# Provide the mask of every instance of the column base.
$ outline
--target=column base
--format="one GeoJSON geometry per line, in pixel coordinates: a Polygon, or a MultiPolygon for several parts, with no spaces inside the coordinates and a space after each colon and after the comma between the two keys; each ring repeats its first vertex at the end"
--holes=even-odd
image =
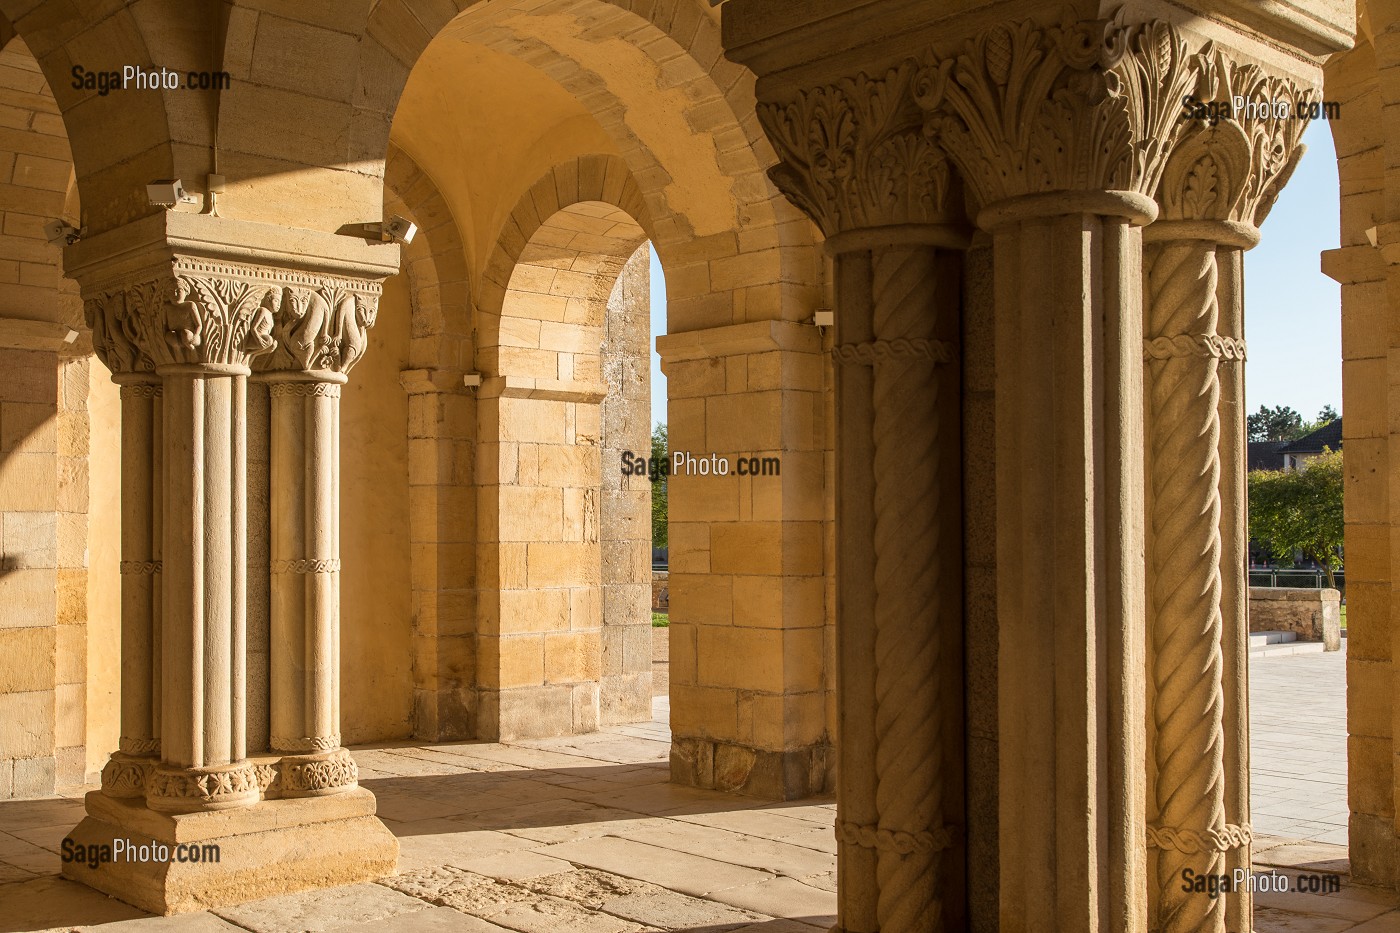
{"type": "Polygon", "coordinates": [[[196,911],[309,889],[356,883],[390,875],[396,870],[399,842],[376,817],[376,800],[370,791],[358,788],[334,796],[268,800],[239,809],[173,815],[152,811],[137,800],[114,799],[97,790],[85,795],[87,817],[66,837],[64,851],[75,854],[98,853],[103,845],[110,860],[93,865],[93,859],[64,861],[62,875],[147,911],[163,915],[196,911]],[[113,846],[118,839],[125,848],[153,845],[168,846],[172,861],[130,861],[113,846]],[[197,844],[199,862],[173,860],[180,844],[197,844]],[[206,861],[203,845],[218,845],[217,856],[206,861]]]}
{"type": "Polygon", "coordinates": [[[784,750],[760,749],[719,740],[674,736],[670,756],[672,783],[775,800],[795,800],[822,793],[832,786],[829,773],[834,766],[834,758],[828,745],[814,745],[784,750]]]}

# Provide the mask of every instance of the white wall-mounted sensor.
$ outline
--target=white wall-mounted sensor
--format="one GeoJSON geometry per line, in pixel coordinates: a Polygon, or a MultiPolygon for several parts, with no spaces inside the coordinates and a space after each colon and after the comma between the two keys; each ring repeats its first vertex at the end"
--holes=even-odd
{"type": "Polygon", "coordinates": [[[469,373],[464,375],[464,386],[472,388],[479,387],[481,384],[482,378],[480,373],[469,373]]]}
{"type": "Polygon", "coordinates": [[[834,311],[830,310],[819,310],[814,313],[813,324],[818,327],[829,327],[834,325],[834,311]]]}
{"type": "Polygon", "coordinates": [[[201,203],[200,197],[187,191],[179,179],[155,180],[146,186],[148,201],[153,206],[169,209],[182,204],[197,205],[201,203]]]}

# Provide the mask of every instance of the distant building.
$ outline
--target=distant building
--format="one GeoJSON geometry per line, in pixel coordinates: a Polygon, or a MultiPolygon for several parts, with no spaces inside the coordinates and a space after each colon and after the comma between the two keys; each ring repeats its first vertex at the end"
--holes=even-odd
{"type": "MultiPolygon", "coordinates": [[[[1266,468],[1292,470],[1305,468],[1307,463],[1327,450],[1340,450],[1342,446],[1342,420],[1339,418],[1293,441],[1284,443],[1279,447],[1277,452],[1283,459],[1282,467],[1259,467],[1266,468]]],[[[1253,463],[1253,450],[1254,444],[1250,444],[1249,469],[1256,469],[1253,463]]]]}

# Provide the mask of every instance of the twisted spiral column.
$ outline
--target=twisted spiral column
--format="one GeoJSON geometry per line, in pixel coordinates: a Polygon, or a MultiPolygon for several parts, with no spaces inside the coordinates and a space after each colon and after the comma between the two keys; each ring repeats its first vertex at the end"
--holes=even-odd
{"type": "MultiPolygon", "coordinates": [[[[943,741],[939,706],[941,690],[941,581],[938,562],[943,504],[940,480],[942,449],[947,442],[940,432],[938,380],[934,379],[935,365],[949,353],[917,352],[913,347],[928,346],[928,332],[937,315],[937,269],[932,248],[878,250],[874,256],[873,321],[877,344],[888,348],[909,340],[903,354],[889,354],[874,363],[875,665],[876,807],[880,832],[921,833],[938,826],[945,789],[938,754],[943,741]]],[[[940,850],[931,846],[906,851],[886,846],[877,851],[878,917],[881,931],[942,930],[942,906],[938,889],[940,850]]]]}
{"type": "MultiPolygon", "coordinates": [[[[1159,836],[1162,832],[1202,834],[1225,830],[1224,741],[1221,634],[1219,358],[1234,349],[1218,337],[1217,267],[1214,249],[1203,242],[1158,243],[1147,250],[1146,263],[1149,302],[1146,350],[1149,383],[1150,585],[1155,781],[1159,836]]],[[[1220,846],[1157,846],[1157,919],[1161,933],[1210,933],[1224,930],[1225,900],[1181,890],[1184,871],[1222,875],[1225,862],[1220,846]]]]}
{"type": "Polygon", "coordinates": [[[279,765],[279,792],[284,796],[317,796],[350,790],[358,784],[355,763],[341,746],[339,698],[339,402],[345,375],[327,372],[273,372],[258,376],[270,383],[271,465],[272,494],[270,548],[271,635],[272,639],[270,695],[271,746],[283,756],[279,765]]]}

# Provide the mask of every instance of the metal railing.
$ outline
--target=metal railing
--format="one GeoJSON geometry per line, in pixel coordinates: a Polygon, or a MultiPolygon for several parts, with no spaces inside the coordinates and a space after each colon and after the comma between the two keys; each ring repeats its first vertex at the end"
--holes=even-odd
{"type": "MultiPolygon", "coordinates": [[[[1326,572],[1318,569],[1270,568],[1250,568],[1249,573],[1249,586],[1270,587],[1312,588],[1320,589],[1328,586],[1326,572]]],[[[1334,576],[1337,589],[1345,591],[1345,571],[1335,571],[1334,576]]]]}

